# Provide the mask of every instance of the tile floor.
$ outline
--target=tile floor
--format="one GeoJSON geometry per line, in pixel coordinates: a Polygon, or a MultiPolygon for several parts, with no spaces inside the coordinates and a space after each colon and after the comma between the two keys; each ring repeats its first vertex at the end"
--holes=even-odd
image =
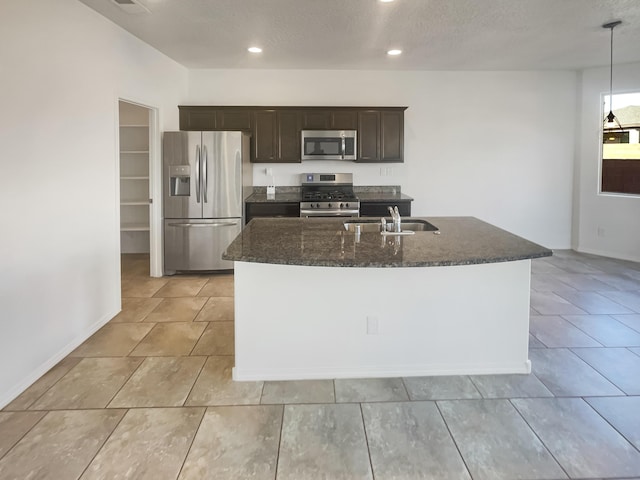
{"type": "Polygon", "coordinates": [[[492,479],[547,479],[640,478],[640,264],[562,251],[552,257],[533,261],[532,276],[530,356],[533,366],[532,375],[508,375],[342,380],[295,382],[233,382],[233,279],[230,274],[149,279],[147,257],[134,255],[123,259],[123,311],[0,412],[0,479],[250,479],[492,479]]]}

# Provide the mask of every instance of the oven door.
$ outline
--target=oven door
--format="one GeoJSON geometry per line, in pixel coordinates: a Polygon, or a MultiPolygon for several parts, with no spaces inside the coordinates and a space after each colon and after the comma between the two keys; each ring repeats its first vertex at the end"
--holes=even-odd
{"type": "Polygon", "coordinates": [[[301,136],[301,160],[356,160],[356,131],[345,130],[341,131],[329,130],[303,130],[301,136]]]}
{"type": "Polygon", "coordinates": [[[339,210],[333,209],[306,209],[300,208],[300,217],[306,218],[315,217],[359,217],[359,209],[343,209],[339,210]]]}

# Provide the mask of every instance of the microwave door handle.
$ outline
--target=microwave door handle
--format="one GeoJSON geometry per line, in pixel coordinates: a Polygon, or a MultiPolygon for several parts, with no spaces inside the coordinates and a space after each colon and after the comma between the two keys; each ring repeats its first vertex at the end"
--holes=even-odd
{"type": "Polygon", "coordinates": [[[202,165],[203,171],[203,202],[208,203],[207,193],[208,185],[208,151],[206,146],[203,146],[203,151],[204,157],[202,165]]]}
{"type": "Polygon", "coordinates": [[[346,135],[342,134],[342,160],[346,159],[345,158],[345,154],[346,144],[345,136],[346,135]]]}
{"type": "Polygon", "coordinates": [[[196,193],[196,199],[197,203],[200,203],[200,166],[201,162],[200,147],[199,145],[196,145],[196,166],[195,171],[196,193]]]}

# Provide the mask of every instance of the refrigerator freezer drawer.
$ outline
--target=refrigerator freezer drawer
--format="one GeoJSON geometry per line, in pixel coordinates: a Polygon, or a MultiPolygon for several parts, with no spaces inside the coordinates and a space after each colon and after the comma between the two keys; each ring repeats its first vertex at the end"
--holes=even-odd
{"type": "Polygon", "coordinates": [[[222,260],[221,256],[224,251],[237,235],[242,231],[242,218],[226,218],[222,219],[164,219],[164,273],[170,275],[178,271],[200,271],[225,270],[233,268],[233,262],[222,260]]]}

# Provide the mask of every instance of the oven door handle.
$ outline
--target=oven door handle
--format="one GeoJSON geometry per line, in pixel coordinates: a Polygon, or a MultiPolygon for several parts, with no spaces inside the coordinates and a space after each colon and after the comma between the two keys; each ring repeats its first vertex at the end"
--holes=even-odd
{"type": "Polygon", "coordinates": [[[300,209],[300,217],[359,217],[359,209],[346,209],[340,210],[318,209],[300,209]]]}

